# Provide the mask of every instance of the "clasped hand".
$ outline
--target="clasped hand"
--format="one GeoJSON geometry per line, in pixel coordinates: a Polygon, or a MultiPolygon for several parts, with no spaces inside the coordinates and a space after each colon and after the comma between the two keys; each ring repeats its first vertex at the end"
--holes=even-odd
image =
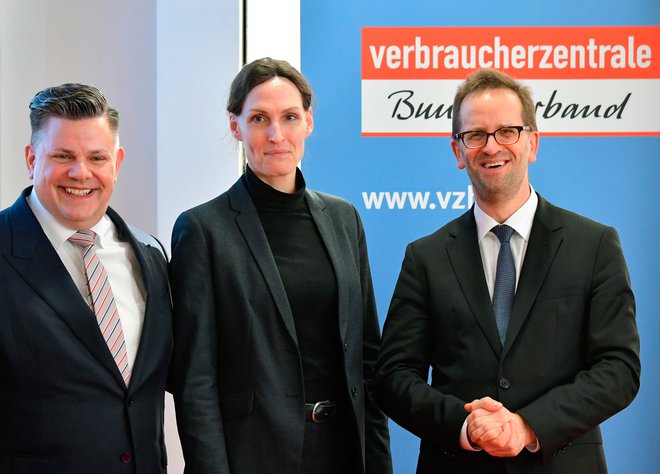
{"type": "Polygon", "coordinates": [[[510,412],[502,403],[488,397],[465,404],[465,409],[470,413],[467,418],[467,437],[472,444],[481,448],[492,456],[501,457],[515,457],[527,446],[536,442],[536,435],[530,426],[520,415],[510,412]]]}

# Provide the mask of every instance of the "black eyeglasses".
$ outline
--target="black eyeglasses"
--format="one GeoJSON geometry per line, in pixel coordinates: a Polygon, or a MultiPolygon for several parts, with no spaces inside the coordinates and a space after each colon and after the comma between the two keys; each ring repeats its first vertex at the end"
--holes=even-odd
{"type": "Polygon", "coordinates": [[[510,127],[502,127],[490,133],[481,131],[469,131],[458,133],[453,135],[453,138],[457,140],[460,139],[466,148],[474,149],[484,147],[487,143],[489,137],[493,136],[496,142],[502,145],[510,145],[518,142],[522,131],[531,131],[531,126],[512,126],[510,127]]]}

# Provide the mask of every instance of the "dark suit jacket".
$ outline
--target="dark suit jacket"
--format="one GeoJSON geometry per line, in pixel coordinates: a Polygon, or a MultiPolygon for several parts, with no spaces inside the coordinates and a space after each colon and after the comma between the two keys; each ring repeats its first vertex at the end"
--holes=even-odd
{"type": "Polygon", "coordinates": [[[14,205],[0,213],[0,388],[0,472],[4,474],[75,474],[104,473],[162,474],[167,470],[163,431],[164,392],[171,349],[171,306],[167,283],[166,262],[160,249],[138,242],[121,219],[109,208],[107,213],[135,252],[146,292],[146,308],[139,350],[127,389],[97,325],[96,320],[25,200],[31,188],[27,188],[14,205]]]}
{"type": "Polygon", "coordinates": [[[501,348],[482,264],[472,209],[436,232],[408,245],[385,325],[382,347],[377,366],[376,397],[383,409],[394,421],[421,438],[418,473],[442,472],[601,473],[606,471],[599,424],[628,405],[638,391],[640,374],[639,341],[635,320],[635,303],[617,231],[556,207],[540,197],[518,285],[505,344],[501,348]],[[463,404],[486,395],[502,402],[510,410],[521,414],[536,432],[542,450],[534,455],[525,450],[517,457],[504,460],[460,449],[458,436],[466,415],[463,404]],[[432,370],[431,383],[427,383],[429,366],[432,370]]]}
{"type": "MultiPolygon", "coordinates": [[[[174,226],[171,277],[174,304],[175,336],[172,377],[179,431],[188,473],[297,473],[303,446],[304,412],[303,376],[294,323],[285,290],[255,207],[242,177],[222,196],[182,214],[174,226]]],[[[360,443],[356,448],[368,473],[386,474],[391,471],[387,420],[370,399],[370,384],[380,342],[380,335],[362,225],[355,209],[341,199],[307,190],[305,198],[327,250],[337,278],[340,335],[344,350],[346,389],[360,443]]]]}

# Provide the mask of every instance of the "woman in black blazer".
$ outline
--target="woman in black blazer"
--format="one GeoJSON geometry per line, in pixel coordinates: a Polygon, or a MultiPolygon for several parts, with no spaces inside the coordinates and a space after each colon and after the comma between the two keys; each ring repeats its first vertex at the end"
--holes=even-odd
{"type": "Polygon", "coordinates": [[[247,161],[246,172],[229,190],[213,200],[183,213],[175,224],[172,241],[171,279],[175,314],[174,352],[171,379],[187,473],[333,473],[366,473],[383,474],[392,473],[387,419],[373,402],[370,394],[374,365],[381,342],[363,228],[356,209],[344,200],[307,189],[298,165],[303,155],[305,139],[313,132],[312,90],[302,75],[285,61],[263,58],[244,66],[232,83],[228,105],[231,133],[243,144],[247,161]]]}

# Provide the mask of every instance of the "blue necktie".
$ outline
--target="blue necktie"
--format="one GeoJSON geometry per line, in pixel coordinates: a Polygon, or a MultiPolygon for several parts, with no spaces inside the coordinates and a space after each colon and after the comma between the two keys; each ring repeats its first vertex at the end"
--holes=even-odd
{"type": "Polygon", "coordinates": [[[509,240],[514,233],[514,229],[506,225],[499,225],[490,230],[499,238],[501,244],[498,256],[496,274],[495,285],[492,304],[501,343],[503,345],[505,340],[510,318],[511,310],[515,293],[516,276],[516,272],[509,240]]]}

